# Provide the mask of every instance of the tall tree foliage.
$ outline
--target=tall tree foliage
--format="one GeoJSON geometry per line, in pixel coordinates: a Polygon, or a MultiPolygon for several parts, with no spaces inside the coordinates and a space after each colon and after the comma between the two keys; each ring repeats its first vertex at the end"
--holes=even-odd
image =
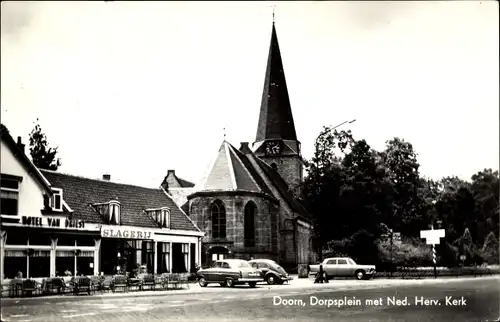
{"type": "MultiPolygon", "coordinates": [[[[384,151],[374,151],[365,140],[355,140],[350,131],[337,131],[325,127],[316,140],[314,157],[307,162],[308,174],[304,181],[302,199],[306,207],[312,214],[315,221],[316,244],[320,249],[326,246],[332,254],[352,256],[362,260],[372,260],[378,242],[386,243],[391,230],[399,232],[409,240],[419,240],[419,231],[439,223],[446,231],[445,239],[438,249],[443,265],[451,266],[459,264],[459,255],[466,255],[468,263],[480,263],[483,258],[498,263],[498,252],[492,250],[498,243],[499,219],[499,200],[500,182],[498,172],[486,169],[475,174],[469,182],[453,176],[435,180],[420,176],[417,155],[410,143],[398,138],[387,141],[384,151]]],[[[379,253],[379,259],[385,256],[379,253]]]]}
{"type": "Polygon", "coordinates": [[[57,158],[58,148],[53,148],[49,147],[45,133],[43,132],[37,118],[37,122],[34,127],[29,136],[30,150],[31,157],[33,162],[38,168],[50,170],[57,170],[62,164],[60,158],[57,158]]]}

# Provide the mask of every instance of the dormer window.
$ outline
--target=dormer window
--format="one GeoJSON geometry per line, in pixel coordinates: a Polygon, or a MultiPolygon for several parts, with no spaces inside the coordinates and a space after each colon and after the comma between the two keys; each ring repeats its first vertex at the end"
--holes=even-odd
{"type": "Polygon", "coordinates": [[[116,224],[116,225],[120,224],[121,209],[121,205],[118,201],[114,200],[109,202],[108,213],[108,219],[110,224],[116,224]]]}
{"type": "Polygon", "coordinates": [[[52,190],[53,194],[52,199],[52,209],[56,211],[62,211],[62,189],[57,188],[53,188],[52,190]]]}
{"type": "Polygon", "coordinates": [[[170,209],[166,207],[162,207],[164,208],[154,209],[150,209],[146,210],[146,211],[151,217],[158,225],[159,227],[164,228],[170,228],[170,209]]]}

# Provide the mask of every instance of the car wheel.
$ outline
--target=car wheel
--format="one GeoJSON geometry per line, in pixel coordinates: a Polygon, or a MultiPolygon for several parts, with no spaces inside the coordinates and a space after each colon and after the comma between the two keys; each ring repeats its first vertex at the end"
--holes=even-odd
{"type": "Polygon", "coordinates": [[[271,275],[269,275],[266,277],[266,281],[269,285],[273,285],[277,282],[277,278],[273,275],[269,274],[271,275]]]}
{"type": "Polygon", "coordinates": [[[234,285],[234,283],[232,279],[231,278],[227,278],[229,279],[226,279],[226,286],[229,287],[233,287],[234,285]]]}
{"type": "Polygon", "coordinates": [[[255,288],[257,283],[255,282],[250,282],[248,283],[250,288],[255,288]]]}
{"type": "Polygon", "coordinates": [[[201,277],[198,282],[200,283],[198,284],[202,287],[206,287],[207,286],[207,282],[206,282],[205,278],[201,277]]]}
{"type": "Polygon", "coordinates": [[[357,270],[355,274],[357,279],[359,280],[363,280],[365,277],[365,272],[362,270],[357,270]]]}

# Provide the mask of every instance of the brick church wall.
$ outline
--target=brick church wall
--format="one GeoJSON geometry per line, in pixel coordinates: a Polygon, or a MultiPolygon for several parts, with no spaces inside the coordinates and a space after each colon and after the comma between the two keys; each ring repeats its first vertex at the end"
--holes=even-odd
{"type": "Polygon", "coordinates": [[[198,226],[201,230],[207,232],[201,241],[204,243],[211,243],[215,241],[212,239],[211,206],[214,201],[219,200],[223,202],[226,210],[226,240],[234,243],[228,247],[234,258],[250,259],[250,257],[261,258],[277,259],[278,242],[277,238],[278,234],[277,229],[277,206],[264,198],[253,195],[249,196],[245,195],[224,195],[218,194],[211,196],[197,196],[189,200],[190,210],[189,216],[198,226]],[[244,246],[244,211],[246,204],[251,201],[257,206],[257,212],[255,216],[255,246],[251,247],[244,246]]]}

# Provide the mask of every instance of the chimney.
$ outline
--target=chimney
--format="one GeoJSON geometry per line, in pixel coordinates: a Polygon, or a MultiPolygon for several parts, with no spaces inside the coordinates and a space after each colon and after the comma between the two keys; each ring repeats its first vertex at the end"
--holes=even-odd
{"type": "Polygon", "coordinates": [[[241,150],[239,151],[245,154],[251,153],[251,148],[250,150],[249,143],[247,142],[241,142],[240,145],[241,145],[239,150],[241,150]]]}
{"type": "Polygon", "coordinates": [[[25,144],[22,143],[22,139],[21,136],[18,136],[17,141],[17,145],[20,150],[24,153],[25,153],[25,144]]]}
{"type": "Polygon", "coordinates": [[[110,181],[111,179],[111,175],[109,174],[104,174],[102,177],[102,179],[106,181],[110,181]]]}

